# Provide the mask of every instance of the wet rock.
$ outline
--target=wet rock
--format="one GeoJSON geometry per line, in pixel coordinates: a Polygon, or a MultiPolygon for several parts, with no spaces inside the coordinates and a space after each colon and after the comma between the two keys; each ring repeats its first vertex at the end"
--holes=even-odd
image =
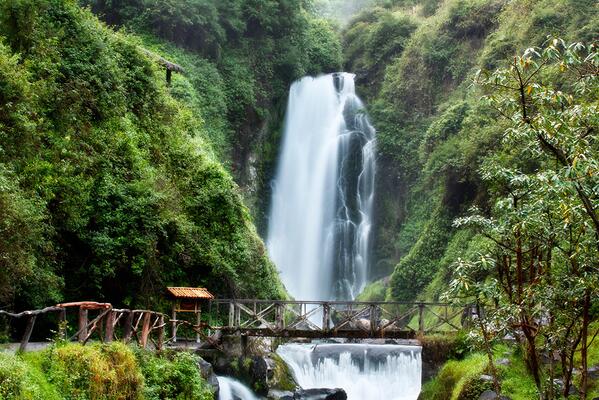
{"type": "Polygon", "coordinates": [[[508,366],[512,363],[511,362],[508,358],[501,358],[496,361],[496,364],[502,366],[508,366]]]}
{"type": "Polygon", "coordinates": [[[212,390],[214,394],[215,398],[218,398],[219,389],[219,385],[217,377],[213,369],[212,365],[203,359],[199,357],[196,362],[197,368],[198,368],[203,379],[208,383],[212,390]]]}
{"type": "Polygon", "coordinates": [[[498,396],[497,393],[491,390],[486,390],[480,395],[479,400],[509,400],[511,399],[505,396],[498,396]]]}
{"type": "Polygon", "coordinates": [[[294,392],[290,391],[269,390],[267,397],[268,400],[295,400],[294,396],[294,392]]]}
{"type": "Polygon", "coordinates": [[[269,391],[267,398],[269,400],[347,400],[347,395],[343,389],[299,389],[299,388],[294,391],[281,391],[273,390],[269,391]]]}
{"type": "Polygon", "coordinates": [[[493,377],[490,375],[484,374],[479,377],[479,378],[481,381],[488,382],[493,382],[493,377]]]}
{"type": "Polygon", "coordinates": [[[335,389],[299,389],[295,391],[294,396],[294,400],[347,400],[347,394],[343,389],[337,388],[335,389]]]}

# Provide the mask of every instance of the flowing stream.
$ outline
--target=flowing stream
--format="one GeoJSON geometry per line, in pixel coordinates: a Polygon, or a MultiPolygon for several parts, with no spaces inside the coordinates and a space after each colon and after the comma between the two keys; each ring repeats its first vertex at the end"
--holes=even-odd
{"type": "Polygon", "coordinates": [[[288,344],[279,347],[277,352],[291,368],[299,384],[304,388],[343,388],[348,395],[348,399],[363,400],[378,400],[382,399],[397,400],[417,400],[421,387],[421,348],[417,346],[356,344],[288,344]]]}
{"type": "Polygon", "coordinates": [[[228,377],[221,376],[217,377],[219,385],[219,400],[259,400],[252,392],[252,391],[240,382],[234,379],[228,377]]]}
{"type": "MultiPolygon", "coordinates": [[[[337,73],[303,78],[291,85],[278,168],[273,185],[267,242],[269,254],[279,270],[282,280],[290,294],[298,300],[353,300],[364,289],[368,277],[375,176],[375,130],[369,122],[362,103],[355,93],[353,73],[337,73]]],[[[421,384],[421,347],[412,346],[357,344],[288,344],[279,347],[278,352],[293,371],[299,385],[305,388],[344,388],[350,400],[390,399],[395,400],[417,400],[421,384]]]]}

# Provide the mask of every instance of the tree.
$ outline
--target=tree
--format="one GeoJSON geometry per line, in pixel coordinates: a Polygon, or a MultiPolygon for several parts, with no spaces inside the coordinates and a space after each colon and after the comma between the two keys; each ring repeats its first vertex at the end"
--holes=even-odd
{"type": "MultiPolygon", "coordinates": [[[[496,283],[494,292],[488,298],[496,313],[503,315],[504,327],[526,347],[525,360],[539,390],[541,399],[555,399],[553,354],[558,354],[561,362],[559,370],[563,381],[562,394],[567,398],[571,387],[575,352],[581,351],[581,398],[586,400],[587,382],[587,354],[592,299],[599,294],[599,217],[597,207],[599,203],[599,145],[597,141],[597,131],[599,124],[597,94],[599,87],[599,57],[596,44],[566,44],[557,38],[541,49],[529,49],[520,57],[515,57],[510,66],[490,73],[482,71],[477,74],[477,82],[487,93],[485,98],[510,124],[504,135],[504,150],[488,158],[481,170],[482,178],[489,183],[496,198],[489,219],[474,209],[471,216],[457,220],[456,225],[476,226],[484,236],[495,242],[495,249],[487,257],[493,260],[494,267],[486,279],[496,283]],[[544,354],[551,360],[548,367],[539,361],[544,354]]],[[[452,286],[459,286],[459,282],[454,280],[452,286]]]]}

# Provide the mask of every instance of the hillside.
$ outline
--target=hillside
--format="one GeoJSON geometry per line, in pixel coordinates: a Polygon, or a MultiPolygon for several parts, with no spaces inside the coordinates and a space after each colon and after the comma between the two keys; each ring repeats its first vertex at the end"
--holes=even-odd
{"type": "Polygon", "coordinates": [[[542,45],[550,38],[559,37],[567,41],[590,42],[597,39],[599,30],[599,10],[593,1],[527,1],[473,0],[415,1],[406,0],[385,2],[365,10],[354,18],[343,32],[345,69],[357,73],[359,89],[366,95],[373,121],[377,129],[379,152],[378,190],[375,256],[377,263],[373,268],[373,279],[391,275],[391,281],[379,282],[368,289],[364,296],[399,300],[436,299],[446,288],[451,276],[452,264],[459,258],[474,257],[488,247],[485,240],[474,229],[453,227],[453,221],[468,214],[474,205],[488,215],[501,194],[493,184],[482,179],[480,171],[485,162],[495,157],[518,159],[508,144],[502,141],[503,132],[510,125],[480,98],[485,94],[473,81],[477,70],[490,70],[507,65],[527,48],[542,45]]]}
{"type": "Polygon", "coordinates": [[[285,295],[274,267],[268,259],[238,185],[233,180],[231,170],[243,184],[252,151],[275,152],[255,139],[271,120],[269,110],[283,94],[290,81],[303,74],[335,66],[335,40],[330,41],[325,24],[308,18],[297,4],[291,2],[282,9],[258,10],[259,4],[241,3],[209,11],[221,15],[217,26],[213,18],[203,19],[207,10],[195,9],[192,17],[185,7],[192,3],[134,2],[111,13],[100,1],[92,6],[111,23],[123,23],[131,15],[138,15],[135,5],[149,10],[131,24],[140,27],[137,34],[115,32],[74,1],[1,0],[0,4],[0,206],[3,212],[0,229],[0,306],[19,309],[44,305],[61,300],[88,298],[133,306],[159,304],[165,285],[207,285],[216,295],[275,298],[285,295]],[[166,85],[164,68],[156,61],[161,56],[183,65],[185,74],[174,74],[171,85],[166,85]],[[280,55],[273,59],[265,55],[273,52],[280,55]],[[164,14],[167,6],[176,14],[164,14]]]}

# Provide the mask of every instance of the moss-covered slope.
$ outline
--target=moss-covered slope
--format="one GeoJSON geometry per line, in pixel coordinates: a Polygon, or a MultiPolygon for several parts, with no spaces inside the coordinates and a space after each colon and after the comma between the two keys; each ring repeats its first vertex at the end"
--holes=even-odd
{"type": "Polygon", "coordinates": [[[159,303],[165,285],[204,285],[220,296],[280,297],[284,294],[278,276],[254,227],[237,185],[213,153],[211,133],[198,111],[205,105],[184,97],[186,81],[179,81],[167,88],[163,70],[134,37],[112,31],[72,0],[1,0],[0,5],[0,252],[0,304],[21,308],[46,304],[57,300],[89,298],[133,305],[159,303]]]}

